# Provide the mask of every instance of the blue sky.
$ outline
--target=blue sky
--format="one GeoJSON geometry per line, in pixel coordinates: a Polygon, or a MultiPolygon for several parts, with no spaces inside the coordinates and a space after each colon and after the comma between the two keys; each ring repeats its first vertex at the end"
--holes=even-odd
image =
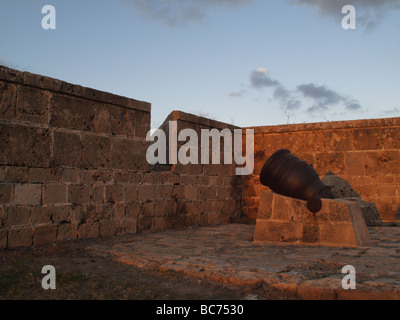
{"type": "Polygon", "coordinates": [[[21,70],[41,74],[84,86],[150,102],[152,106],[152,127],[158,127],[173,109],[206,116],[243,127],[294,123],[333,121],[400,116],[400,0],[262,0],[87,0],[83,1],[39,0],[1,0],[0,5],[0,63],[21,70]],[[357,30],[342,29],[342,7],[348,3],[357,9],[357,30]],[[44,5],[53,5],[56,10],[56,30],[43,30],[41,24],[44,15],[41,11],[44,5]]]}

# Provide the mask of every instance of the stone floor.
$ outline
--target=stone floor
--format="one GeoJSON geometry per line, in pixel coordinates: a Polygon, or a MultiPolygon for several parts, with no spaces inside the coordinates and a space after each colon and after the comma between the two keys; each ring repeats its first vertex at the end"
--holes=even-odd
{"type": "Polygon", "coordinates": [[[253,244],[254,226],[250,225],[234,224],[212,227],[205,227],[180,230],[170,230],[152,234],[137,234],[116,242],[112,246],[94,244],[88,248],[102,254],[111,254],[120,262],[146,269],[155,269],[163,271],[173,270],[200,278],[206,277],[213,280],[245,285],[253,285],[264,282],[267,286],[293,293],[304,299],[400,299],[400,227],[382,227],[369,229],[372,238],[362,247],[353,248],[300,246],[280,244],[253,244]],[[346,275],[341,273],[342,267],[350,264],[356,268],[356,290],[342,290],[342,280],[346,275]]]}

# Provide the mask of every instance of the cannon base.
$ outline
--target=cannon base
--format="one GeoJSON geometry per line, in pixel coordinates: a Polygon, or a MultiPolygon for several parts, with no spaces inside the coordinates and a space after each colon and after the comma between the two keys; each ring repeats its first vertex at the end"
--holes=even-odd
{"type": "Polygon", "coordinates": [[[359,206],[358,202],[339,199],[322,199],[322,207],[320,211],[316,213],[311,212],[307,209],[307,205],[306,201],[296,199],[280,195],[276,193],[268,191],[263,191],[260,196],[260,201],[254,238],[254,242],[269,243],[267,242],[306,245],[352,247],[357,247],[363,244],[369,237],[369,232],[359,206]]]}

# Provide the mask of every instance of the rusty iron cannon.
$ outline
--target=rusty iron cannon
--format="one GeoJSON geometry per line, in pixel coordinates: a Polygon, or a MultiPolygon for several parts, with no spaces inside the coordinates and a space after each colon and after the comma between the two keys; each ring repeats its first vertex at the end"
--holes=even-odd
{"type": "Polygon", "coordinates": [[[275,192],[290,197],[307,201],[307,208],[312,212],[317,212],[321,210],[322,206],[322,198],[334,199],[334,196],[329,187],[322,182],[319,177],[313,166],[293,155],[290,150],[282,149],[275,152],[265,163],[260,174],[260,181],[263,185],[268,187],[275,192]]]}

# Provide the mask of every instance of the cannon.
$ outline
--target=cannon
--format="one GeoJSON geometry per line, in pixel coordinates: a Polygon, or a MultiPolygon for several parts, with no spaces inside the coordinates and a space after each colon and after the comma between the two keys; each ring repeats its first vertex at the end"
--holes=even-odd
{"type": "Polygon", "coordinates": [[[331,199],[335,198],[329,187],[322,182],[319,177],[313,166],[293,155],[290,150],[282,149],[277,151],[267,160],[262,169],[260,175],[260,180],[261,184],[268,187],[273,191],[282,195],[307,201],[307,209],[315,213],[321,210],[323,198],[331,199]]]}

